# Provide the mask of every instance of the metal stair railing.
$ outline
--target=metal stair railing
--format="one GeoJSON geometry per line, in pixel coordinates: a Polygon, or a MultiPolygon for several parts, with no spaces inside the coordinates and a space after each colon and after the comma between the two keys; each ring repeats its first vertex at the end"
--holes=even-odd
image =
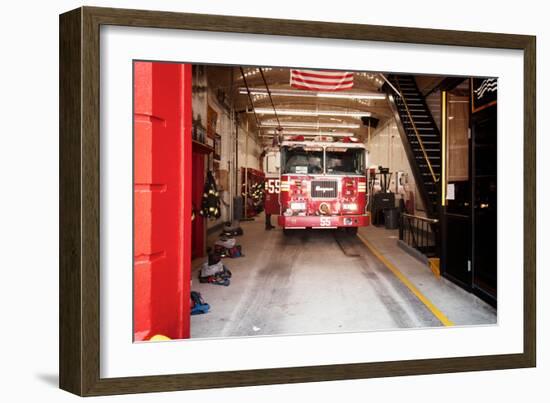
{"type": "Polygon", "coordinates": [[[402,213],[400,218],[399,231],[399,239],[410,247],[415,249],[427,256],[431,256],[438,255],[439,251],[438,234],[439,224],[439,220],[420,216],[413,215],[406,213],[402,213]]]}

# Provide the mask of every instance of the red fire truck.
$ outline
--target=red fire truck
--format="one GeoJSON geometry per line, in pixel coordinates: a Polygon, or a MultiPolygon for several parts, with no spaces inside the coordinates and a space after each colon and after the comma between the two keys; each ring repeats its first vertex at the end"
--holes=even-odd
{"type": "Polygon", "coordinates": [[[280,189],[280,152],[278,148],[273,147],[266,150],[266,155],[264,156],[263,165],[265,176],[265,193],[264,206],[265,214],[274,215],[280,215],[280,209],[279,199],[280,189]]]}
{"type": "Polygon", "coordinates": [[[266,202],[266,213],[279,214],[278,223],[284,230],[312,228],[346,228],[351,233],[356,233],[358,227],[369,225],[369,215],[366,209],[366,180],[365,171],[367,155],[365,145],[345,138],[339,141],[328,141],[325,137],[324,141],[305,141],[301,139],[282,142],[280,148],[280,182],[266,178],[266,199],[270,193],[279,191],[279,211],[274,212],[273,203],[271,209],[266,202]]]}

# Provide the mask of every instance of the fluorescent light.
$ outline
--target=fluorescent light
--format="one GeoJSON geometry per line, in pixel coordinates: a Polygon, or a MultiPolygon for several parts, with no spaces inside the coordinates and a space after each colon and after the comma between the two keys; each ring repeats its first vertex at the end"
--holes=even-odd
{"type": "Polygon", "coordinates": [[[386,99],[386,95],[381,93],[374,92],[370,93],[360,93],[356,94],[352,93],[347,93],[336,92],[332,93],[318,93],[316,97],[327,98],[353,99],[372,100],[382,100],[386,99]]]}
{"type": "MultiPolygon", "coordinates": [[[[329,98],[352,99],[384,100],[387,96],[385,94],[373,91],[359,92],[345,92],[341,91],[335,92],[319,92],[303,90],[270,89],[271,96],[301,97],[329,98]]],[[[253,95],[268,95],[268,91],[264,88],[250,88],[250,93],[253,95]]],[[[248,94],[247,88],[239,88],[239,94],[248,94]]]]}
{"type": "MultiPolygon", "coordinates": [[[[343,110],[342,111],[336,110],[311,110],[289,109],[277,109],[276,111],[277,115],[288,116],[336,116],[358,118],[371,116],[370,112],[347,111],[343,110]]],[[[272,108],[255,108],[256,114],[267,114],[272,115],[276,113],[272,108]]],[[[248,110],[247,113],[253,113],[253,110],[248,110]]]]}
{"type": "Polygon", "coordinates": [[[316,131],[294,130],[284,130],[280,133],[275,130],[270,130],[263,133],[270,135],[280,134],[285,135],[293,135],[316,136],[330,136],[339,137],[354,136],[354,133],[350,132],[344,132],[316,131]]]}
{"type": "MultiPolygon", "coordinates": [[[[361,127],[361,125],[356,123],[348,123],[314,122],[281,122],[280,126],[284,128],[311,128],[315,129],[326,128],[357,129],[361,127]]],[[[274,121],[260,121],[260,127],[279,127],[278,122],[274,121]]]]}

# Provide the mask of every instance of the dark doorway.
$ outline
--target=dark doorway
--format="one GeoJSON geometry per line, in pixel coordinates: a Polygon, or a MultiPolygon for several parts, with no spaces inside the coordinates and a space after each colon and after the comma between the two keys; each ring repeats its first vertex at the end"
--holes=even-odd
{"type": "Polygon", "coordinates": [[[199,150],[194,145],[192,156],[192,201],[195,217],[192,223],[192,245],[191,249],[192,253],[192,259],[203,257],[205,253],[205,219],[198,213],[201,208],[205,179],[205,154],[199,150]]]}
{"type": "Polygon", "coordinates": [[[497,118],[496,105],[472,115],[472,180],[473,184],[472,201],[473,212],[472,216],[473,224],[472,228],[473,270],[473,288],[476,293],[496,304],[497,290],[497,137],[497,118]]]}

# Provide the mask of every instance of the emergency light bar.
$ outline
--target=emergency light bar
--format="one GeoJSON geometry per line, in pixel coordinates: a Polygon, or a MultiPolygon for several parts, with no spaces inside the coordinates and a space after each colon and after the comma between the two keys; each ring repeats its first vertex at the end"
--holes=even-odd
{"type": "MultiPolygon", "coordinates": [[[[331,143],[331,145],[344,144],[342,143],[351,144],[355,144],[359,143],[359,139],[357,137],[351,136],[335,139],[330,136],[307,136],[300,135],[296,136],[284,136],[284,142],[304,142],[313,143],[331,143]]],[[[343,148],[336,148],[331,151],[341,151],[343,148]]]]}

